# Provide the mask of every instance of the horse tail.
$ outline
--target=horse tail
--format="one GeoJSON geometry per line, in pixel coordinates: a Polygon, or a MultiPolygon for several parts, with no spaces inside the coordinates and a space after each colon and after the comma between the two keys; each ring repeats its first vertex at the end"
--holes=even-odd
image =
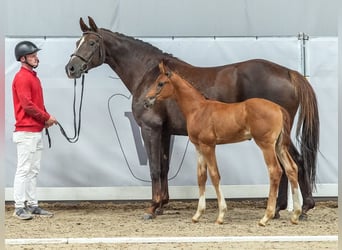
{"type": "Polygon", "coordinates": [[[289,73],[291,81],[294,84],[299,102],[299,110],[297,126],[296,131],[296,138],[299,143],[302,157],[303,164],[303,168],[305,176],[310,182],[309,190],[312,192],[312,189],[315,188],[316,180],[316,175],[317,155],[319,144],[319,126],[320,126],[318,110],[317,99],[314,91],[308,80],[303,76],[299,73],[295,71],[290,71],[289,73]]]}

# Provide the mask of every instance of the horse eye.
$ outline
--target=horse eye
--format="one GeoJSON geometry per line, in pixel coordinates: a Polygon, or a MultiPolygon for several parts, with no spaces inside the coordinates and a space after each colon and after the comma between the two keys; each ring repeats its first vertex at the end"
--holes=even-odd
{"type": "Polygon", "coordinates": [[[165,82],[159,82],[158,85],[158,87],[161,87],[159,88],[163,87],[164,83],[165,82]]]}
{"type": "Polygon", "coordinates": [[[94,46],[95,45],[95,41],[91,40],[89,43],[90,46],[94,46]]]}

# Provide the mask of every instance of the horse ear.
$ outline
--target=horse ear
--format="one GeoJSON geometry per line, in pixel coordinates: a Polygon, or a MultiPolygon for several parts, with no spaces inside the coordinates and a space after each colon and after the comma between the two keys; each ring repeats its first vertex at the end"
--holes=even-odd
{"type": "Polygon", "coordinates": [[[80,27],[83,32],[89,31],[90,29],[84,22],[81,16],[79,23],[80,23],[80,27]]]}
{"type": "Polygon", "coordinates": [[[159,69],[161,73],[161,74],[165,74],[165,67],[163,61],[159,63],[159,69]]]}
{"type": "Polygon", "coordinates": [[[89,24],[91,28],[92,31],[97,32],[98,28],[96,24],[95,23],[95,22],[92,17],[88,16],[89,24]]]}

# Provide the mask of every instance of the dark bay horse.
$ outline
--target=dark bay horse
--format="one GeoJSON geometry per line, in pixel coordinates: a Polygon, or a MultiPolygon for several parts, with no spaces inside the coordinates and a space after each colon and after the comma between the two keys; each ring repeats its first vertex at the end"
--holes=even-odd
{"type": "Polygon", "coordinates": [[[268,100],[259,98],[253,98],[237,103],[225,103],[214,100],[207,99],[188,82],[175,72],[167,68],[167,60],[159,64],[160,74],[148,92],[145,98],[145,107],[150,108],[156,103],[170,98],[175,100],[184,116],[186,121],[187,132],[190,140],[194,145],[197,151],[197,171],[199,190],[199,200],[196,214],[192,218],[193,222],[198,222],[206,208],[205,189],[208,171],[217,195],[219,209],[219,213],[216,223],[222,225],[227,206],[220,185],[220,177],[215,152],[216,145],[221,144],[234,143],[253,139],[262,151],[269,175],[270,182],[269,195],[265,215],[259,222],[259,226],[265,226],[268,221],[274,217],[276,209],[276,200],[282,173],[281,163],[290,182],[293,196],[293,204],[294,210],[292,215],[291,222],[297,225],[301,211],[298,180],[298,168],[288,152],[290,142],[291,120],[286,110],[280,106],[268,100]]]}
{"type": "MultiPolygon", "coordinates": [[[[76,48],[65,68],[69,78],[78,78],[91,69],[106,63],[116,72],[133,96],[132,105],[132,112],[137,123],[140,127],[148,157],[152,184],[152,203],[145,213],[145,218],[154,218],[156,211],[162,211],[163,205],[169,202],[168,182],[170,139],[172,135],[187,135],[186,127],[184,118],[175,102],[169,101],[158,104],[148,110],[144,108],[143,102],[147,91],[159,74],[158,64],[162,59],[167,58],[171,69],[178,71],[187,81],[196,83],[194,87],[209,98],[229,103],[238,102],[255,97],[267,99],[279,104],[287,110],[291,119],[291,127],[298,109],[297,138],[301,144],[299,153],[291,141],[290,153],[299,168],[299,182],[303,200],[302,212],[304,216],[308,210],[314,207],[315,202],[312,196],[312,190],[315,184],[316,166],[316,161],[319,139],[319,121],[317,103],[315,93],[307,80],[297,72],[265,60],[253,60],[215,67],[195,67],[168,54],[163,52],[150,44],[134,38],[98,27],[90,16],[88,27],[80,17],[80,27],[83,32],[82,37],[78,40],[76,48]]],[[[285,174],[283,174],[278,195],[276,217],[279,217],[278,211],[287,207],[287,187],[288,181],[285,174]]]]}

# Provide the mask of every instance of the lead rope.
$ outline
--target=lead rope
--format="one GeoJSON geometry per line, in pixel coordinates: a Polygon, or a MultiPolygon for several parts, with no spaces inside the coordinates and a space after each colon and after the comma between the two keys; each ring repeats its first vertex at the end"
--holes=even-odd
{"type": "Polygon", "coordinates": [[[48,143],[50,149],[51,147],[51,138],[49,133],[48,128],[45,128],[45,133],[48,139],[48,143]]]}
{"type": "Polygon", "coordinates": [[[79,118],[78,121],[78,125],[77,127],[76,115],[77,117],[76,110],[76,77],[74,80],[74,99],[73,103],[74,127],[74,135],[73,137],[69,137],[62,126],[58,121],[57,124],[60,128],[60,130],[62,134],[67,140],[67,141],[71,143],[75,143],[78,141],[81,127],[81,111],[83,102],[84,86],[84,73],[82,76],[81,88],[81,92],[80,103],[78,113],[79,118]]]}

